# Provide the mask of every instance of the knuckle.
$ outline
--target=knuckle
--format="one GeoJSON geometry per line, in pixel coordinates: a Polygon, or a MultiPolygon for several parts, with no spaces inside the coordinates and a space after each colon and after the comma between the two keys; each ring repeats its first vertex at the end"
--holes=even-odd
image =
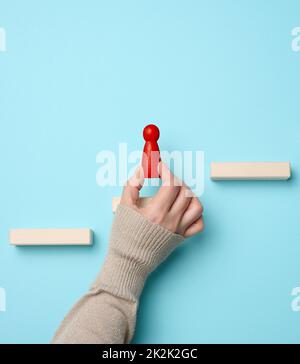
{"type": "Polygon", "coordinates": [[[178,224],[175,224],[174,222],[171,222],[164,224],[164,227],[168,230],[174,233],[175,232],[177,231],[178,224]]]}
{"type": "Polygon", "coordinates": [[[168,214],[168,218],[170,225],[174,225],[176,228],[180,223],[180,222],[182,219],[182,211],[177,211],[173,212],[171,210],[168,214]]]}
{"type": "Polygon", "coordinates": [[[204,231],[205,227],[204,221],[201,219],[201,223],[199,225],[199,232],[200,232],[204,231]]]}
{"type": "Polygon", "coordinates": [[[195,200],[197,201],[194,208],[195,209],[195,213],[200,215],[201,216],[203,212],[203,210],[204,210],[202,205],[199,200],[195,200]]]}
{"type": "Polygon", "coordinates": [[[161,212],[156,212],[158,211],[151,208],[150,208],[146,210],[144,215],[152,222],[157,224],[161,224],[164,220],[164,214],[161,212]]]}
{"type": "Polygon", "coordinates": [[[173,219],[169,221],[168,225],[168,229],[173,232],[175,232],[177,229],[179,225],[180,220],[181,219],[177,217],[176,219],[173,219]]]}
{"type": "Polygon", "coordinates": [[[183,187],[184,191],[186,197],[192,198],[194,197],[194,193],[193,192],[188,186],[184,185],[183,187]]]}

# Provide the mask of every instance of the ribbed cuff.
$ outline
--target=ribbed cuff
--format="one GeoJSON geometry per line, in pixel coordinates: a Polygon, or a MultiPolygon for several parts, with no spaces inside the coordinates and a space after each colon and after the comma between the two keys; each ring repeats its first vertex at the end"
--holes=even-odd
{"type": "Polygon", "coordinates": [[[119,204],[115,217],[112,228],[108,253],[99,275],[93,285],[92,289],[98,291],[103,289],[113,294],[126,299],[137,301],[143,288],[146,278],[175,248],[184,238],[179,235],[171,232],[159,225],[152,223],[132,208],[119,204]]]}

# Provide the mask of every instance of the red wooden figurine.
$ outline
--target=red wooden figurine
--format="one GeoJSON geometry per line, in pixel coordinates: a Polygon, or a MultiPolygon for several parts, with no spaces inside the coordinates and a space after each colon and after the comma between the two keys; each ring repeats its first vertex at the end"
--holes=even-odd
{"type": "Polygon", "coordinates": [[[152,124],[145,126],[143,132],[143,136],[146,142],[143,151],[142,161],[142,165],[144,173],[144,178],[159,178],[158,166],[160,159],[160,154],[159,147],[157,141],[159,139],[160,133],[158,127],[152,124]]]}

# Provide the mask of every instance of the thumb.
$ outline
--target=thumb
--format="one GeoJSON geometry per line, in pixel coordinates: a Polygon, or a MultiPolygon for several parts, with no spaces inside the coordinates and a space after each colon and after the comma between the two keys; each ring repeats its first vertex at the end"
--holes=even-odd
{"type": "Polygon", "coordinates": [[[125,183],[121,199],[121,203],[124,204],[129,205],[131,206],[136,204],[139,198],[139,193],[144,183],[144,175],[143,170],[141,166],[139,166],[132,177],[125,183]]]}

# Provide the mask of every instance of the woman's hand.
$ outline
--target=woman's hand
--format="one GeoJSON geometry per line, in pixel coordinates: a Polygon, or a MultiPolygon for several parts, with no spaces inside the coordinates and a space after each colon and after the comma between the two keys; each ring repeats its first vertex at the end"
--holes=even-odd
{"type": "Polygon", "coordinates": [[[189,187],[173,175],[164,163],[160,162],[159,169],[160,176],[162,180],[162,184],[156,195],[150,199],[146,206],[139,207],[139,193],[144,183],[142,167],[138,169],[135,174],[126,184],[124,188],[121,200],[121,204],[126,205],[133,208],[150,221],[159,225],[174,233],[179,234],[184,237],[190,237],[200,232],[204,229],[204,224],[202,215],[203,208],[197,197],[195,197],[189,187]]]}

